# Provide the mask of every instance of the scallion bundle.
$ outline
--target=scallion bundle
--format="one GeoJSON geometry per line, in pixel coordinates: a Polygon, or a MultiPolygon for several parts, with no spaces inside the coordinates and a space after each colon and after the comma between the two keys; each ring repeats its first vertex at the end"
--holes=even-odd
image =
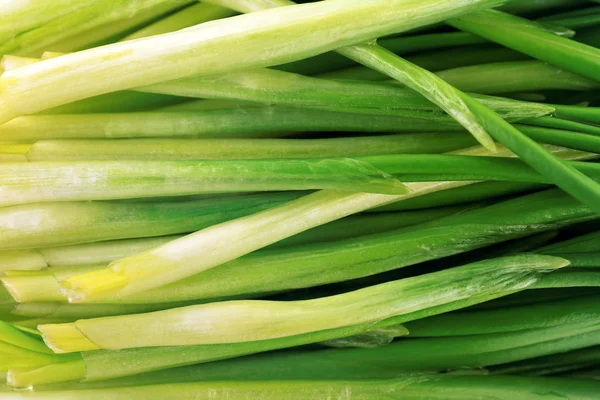
{"type": "Polygon", "coordinates": [[[600,9],[587,0],[248,0],[56,1],[51,4],[7,0],[0,4],[0,375],[0,399],[366,399],[597,399],[600,388],[600,111],[600,9]]]}

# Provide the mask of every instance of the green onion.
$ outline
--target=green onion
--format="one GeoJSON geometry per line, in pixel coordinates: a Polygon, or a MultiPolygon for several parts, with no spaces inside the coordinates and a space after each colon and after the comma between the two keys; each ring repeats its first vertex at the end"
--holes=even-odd
{"type": "MultiPolygon", "coordinates": [[[[355,157],[359,156],[393,154],[416,154],[441,153],[468,147],[477,144],[467,134],[451,132],[442,133],[410,133],[380,136],[348,137],[316,139],[151,139],[89,140],[54,140],[38,141],[31,145],[24,153],[29,161],[105,160],[115,159],[132,160],[226,160],[302,158],[355,157]]],[[[0,153],[6,153],[7,146],[0,144],[0,153]]]]}
{"type": "Polygon", "coordinates": [[[550,117],[540,117],[538,118],[529,119],[521,121],[521,123],[535,126],[552,128],[566,130],[583,133],[590,134],[596,136],[600,136],[600,127],[597,126],[579,122],[550,117]]]}
{"type": "Polygon", "coordinates": [[[437,273],[448,277],[441,279],[435,274],[401,280],[327,298],[295,302],[236,301],[186,307],[153,313],[98,319],[79,320],[72,324],[43,325],[39,327],[47,344],[57,353],[101,349],[119,349],[137,347],[245,342],[278,338],[311,332],[367,323],[372,323],[472,296],[479,296],[497,291],[520,290],[536,281],[536,270],[552,270],[569,264],[565,260],[548,256],[516,256],[511,259],[500,259],[496,261],[486,261],[437,273]],[[423,291],[422,287],[430,285],[431,289],[423,291]],[[484,279],[479,284],[473,282],[479,279],[484,279]],[[267,322],[270,329],[264,330],[267,322]],[[464,287],[465,279],[469,283],[464,287]],[[499,269],[498,261],[503,266],[499,269]]]}
{"type": "Polygon", "coordinates": [[[30,141],[48,139],[142,138],[165,137],[240,138],[281,136],[282,132],[291,131],[315,131],[402,132],[431,132],[452,130],[461,131],[460,126],[440,124],[436,114],[428,112],[426,116],[432,120],[417,119],[423,115],[415,115],[416,111],[410,111],[412,117],[360,114],[304,109],[287,108],[273,106],[269,107],[230,109],[217,109],[198,112],[162,112],[140,113],[103,114],[50,115],[21,117],[0,126],[0,138],[4,141],[30,141]]]}
{"type": "Polygon", "coordinates": [[[442,71],[435,73],[440,77],[463,91],[487,94],[555,89],[574,90],[592,90],[600,87],[598,82],[538,61],[516,61],[468,66],[442,71]]]}
{"type": "Polygon", "coordinates": [[[0,202],[4,206],[37,202],[120,199],[162,196],[176,196],[209,193],[327,189],[389,194],[407,193],[405,186],[388,174],[378,169],[368,161],[362,161],[358,158],[327,158],[320,159],[242,160],[220,161],[108,161],[40,162],[4,164],[0,180],[3,191],[0,202]]]}
{"type": "Polygon", "coordinates": [[[600,62],[600,50],[590,46],[557,36],[539,29],[528,21],[521,18],[497,11],[491,10],[476,12],[447,21],[452,26],[478,35],[557,66],[597,81],[600,80],[598,69],[600,62]]]}
{"type": "Polygon", "coordinates": [[[529,399],[543,400],[544,393],[549,391],[563,398],[575,398],[583,400],[593,400],[597,392],[596,383],[586,380],[562,378],[551,379],[545,378],[492,376],[494,377],[472,376],[418,375],[407,377],[397,377],[385,380],[352,380],[312,381],[278,381],[220,382],[216,389],[215,382],[185,383],[141,386],[133,386],[129,388],[104,388],[85,390],[61,390],[28,394],[12,393],[6,395],[8,400],[33,399],[55,399],[68,400],[82,398],[96,400],[110,398],[119,398],[141,399],[153,396],[167,398],[175,392],[180,399],[205,400],[227,396],[235,398],[273,400],[277,399],[302,400],[325,395],[331,398],[342,398],[350,393],[357,399],[374,400],[400,398],[408,400],[457,398],[467,393],[480,398],[492,396],[499,400],[509,400],[525,396],[529,399]]]}
{"type": "Polygon", "coordinates": [[[0,208],[1,234],[0,249],[24,249],[107,240],[165,235],[190,232],[235,218],[264,210],[298,197],[297,193],[278,193],[261,195],[235,196],[227,198],[212,199],[178,202],[132,202],[61,202],[0,208]],[[44,221],[54,221],[51,225],[44,221]]]}
{"type": "Polygon", "coordinates": [[[598,321],[597,313],[600,300],[599,296],[585,296],[553,302],[547,302],[524,306],[482,311],[464,311],[445,314],[406,323],[411,336],[422,337],[456,336],[527,330],[531,329],[546,328],[564,324],[566,320],[570,324],[598,321]]]}

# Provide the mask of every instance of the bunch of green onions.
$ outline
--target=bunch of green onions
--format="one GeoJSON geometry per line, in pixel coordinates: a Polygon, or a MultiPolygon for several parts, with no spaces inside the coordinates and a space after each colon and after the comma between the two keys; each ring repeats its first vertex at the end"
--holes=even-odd
{"type": "Polygon", "coordinates": [[[589,0],[330,0],[293,2],[289,0],[63,0],[41,3],[8,0],[0,4],[0,378],[0,399],[373,399],[598,399],[600,387],[600,6],[589,0]]]}

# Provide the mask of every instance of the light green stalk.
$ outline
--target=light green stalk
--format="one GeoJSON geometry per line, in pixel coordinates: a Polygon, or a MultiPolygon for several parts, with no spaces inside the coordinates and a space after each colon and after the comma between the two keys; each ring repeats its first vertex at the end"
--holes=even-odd
{"type": "Polygon", "coordinates": [[[157,236],[190,232],[227,221],[231,219],[261,211],[299,197],[299,193],[276,193],[260,195],[236,196],[225,198],[186,201],[142,202],[62,202],[26,205],[0,208],[0,249],[27,249],[108,240],[157,236]]]}
{"type": "Polygon", "coordinates": [[[109,45],[48,60],[20,69],[7,72],[0,79],[0,124],[21,115],[34,113],[51,107],[110,92],[148,85],[187,76],[213,74],[269,66],[297,60],[363,41],[429,24],[467,12],[500,4],[498,0],[473,0],[451,4],[437,0],[413,1],[380,0],[367,2],[360,0],[333,0],[263,11],[205,23],[176,32],[109,45]],[[180,64],[183,56],[185,60],[185,68],[180,64]]]}
{"type": "Polygon", "coordinates": [[[498,11],[490,10],[476,12],[447,21],[451,25],[459,29],[471,32],[485,38],[529,55],[538,59],[597,81],[600,80],[600,74],[598,70],[600,63],[600,49],[565,38],[557,36],[540,29],[534,24],[527,20],[498,11]]]}
{"type": "Polygon", "coordinates": [[[419,111],[411,111],[409,116],[394,116],[363,114],[271,106],[262,107],[176,112],[140,112],[105,114],[46,115],[21,117],[0,126],[0,141],[31,141],[47,139],[146,138],[160,137],[175,138],[195,137],[204,138],[254,138],[282,136],[282,132],[327,131],[390,132],[435,132],[452,130],[461,131],[460,126],[454,125],[440,114],[426,113],[429,120],[420,118],[419,111]]]}
{"type": "MultiPolygon", "coordinates": [[[[404,115],[407,110],[440,111],[434,104],[410,89],[388,84],[357,81],[337,81],[308,77],[292,73],[268,69],[256,69],[256,70],[237,72],[210,77],[195,77],[172,81],[137,89],[142,91],[179,96],[215,99],[228,99],[285,106],[313,108],[326,110],[387,115],[404,115]]],[[[475,96],[479,101],[494,109],[506,118],[514,121],[524,117],[519,114],[537,112],[541,115],[551,112],[548,106],[532,103],[524,103],[506,99],[475,96]]],[[[377,56],[381,58],[391,58],[390,62],[394,62],[394,56],[384,53],[377,56]]],[[[376,48],[364,51],[368,53],[376,52],[376,48]]],[[[421,78],[426,81],[431,80],[428,75],[421,78]]],[[[451,93],[445,93],[447,97],[451,98],[451,93]]],[[[439,88],[432,82],[432,87],[439,88]]],[[[439,101],[431,101],[439,105],[439,101]]],[[[402,78],[402,82],[409,78],[402,78]]]]}
{"type": "Polygon", "coordinates": [[[182,400],[209,400],[217,398],[230,398],[254,400],[299,400],[328,398],[343,399],[351,393],[352,398],[358,400],[391,400],[395,399],[414,400],[428,399],[435,400],[446,400],[450,398],[464,398],[466,393],[473,398],[493,398],[499,400],[548,400],[546,392],[550,392],[560,398],[569,398],[581,400],[596,400],[597,384],[589,380],[562,378],[545,378],[494,376],[457,376],[441,374],[438,375],[421,375],[374,380],[261,381],[245,382],[228,381],[220,382],[197,382],[141,386],[133,386],[129,388],[103,388],[83,390],[61,390],[45,392],[13,392],[5,394],[6,400],[54,400],[77,400],[83,396],[90,400],[102,400],[108,398],[116,400],[135,400],[155,397],[167,399],[174,398],[182,400]]]}
{"type": "MultiPolygon", "coordinates": [[[[115,159],[138,160],[225,160],[303,158],[350,157],[390,154],[413,154],[441,153],[468,147],[477,144],[470,136],[463,133],[446,132],[442,133],[408,133],[395,135],[312,139],[144,139],[96,140],[56,140],[38,141],[31,145],[24,154],[29,161],[105,160],[115,159]]],[[[0,153],[5,153],[5,145],[0,144],[0,153]]]]}
{"type": "Polygon", "coordinates": [[[584,296],[570,299],[563,299],[558,301],[481,311],[464,311],[445,314],[410,322],[406,324],[411,336],[420,337],[433,337],[484,334],[546,328],[566,324],[573,324],[597,321],[599,317],[600,303],[600,296],[584,296]]]}
{"type": "Polygon", "coordinates": [[[552,90],[591,90],[600,88],[600,83],[573,73],[539,61],[517,61],[513,62],[507,62],[477,65],[436,72],[437,75],[462,91],[486,94],[505,93],[525,91],[552,90]]]}
{"type": "Polygon", "coordinates": [[[63,162],[57,161],[5,164],[0,171],[0,186],[3,192],[0,196],[0,205],[5,206],[39,202],[101,200],[188,195],[210,193],[304,190],[326,189],[388,194],[401,194],[407,191],[403,184],[390,175],[378,169],[369,162],[354,158],[338,158],[310,159],[295,159],[191,161],[83,161],[63,162]]]}
{"type": "Polygon", "coordinates": [[[187,307],[148,314],[81,320],[71,324],[43,325],[39,327],[47,344],[57,353],[100,349],[119,349],[137,347],[245,342],[280,338],[318,331],[381,321],[390,318],[474,296],[490,295],[500,291],[510,291],[523,289],[537,280],[537,271],[549,271],[568,265],[568,261],[550,256],[523,255],[508,258],[485,261],[445,271],[383,284],[340,295],[312,300],[290,302],[234,301],[187,307]]]}

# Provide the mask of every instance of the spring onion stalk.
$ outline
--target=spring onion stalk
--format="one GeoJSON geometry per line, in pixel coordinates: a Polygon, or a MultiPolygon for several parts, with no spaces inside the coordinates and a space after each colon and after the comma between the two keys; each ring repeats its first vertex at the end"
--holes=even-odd
{"type": "Polygon", "coordinates": [[[545,328],[560,325],[565,323],[574,324],[593,321],[597,320],[600,300],[599,296],[584,296],[571,299],[506,308],[496,310],[455,312],[436,316],[406,323],[411,336],[422,337],[456,336],[505,332],[545,328]]]}
{"type": "Polygon", "coordinates": [[[225,198],[175,202],[148,202],[144,203],[94,202],[61,202],[7,207],[0,209],[1,242],[0,247],[4,249],[25,249],[109,240],[167,235],[178,233],[186,233],[270,208],[300,196],[296,193],[276,193],[260,195],[236,196],[225,198]],[[51,225],[46,221],[54,221],[51,225]]]}
{"type": "MultiPolygon", "coordinates": [[[[443,133],[408,133],[395,135],[312,139],[157,139],[83,140],[51,140],[35,142],[23,153],[29,161],[107,160],[114,159],[133,160],[231,160],[260,159],[350,157],[391,154],[418,154],[441,153],[468,147],[477,143],[464,133],[445,132],[443,133]]],[[[7,153],[7,146],[0,144],[0,153],[7,153]]]]}
{"type": "Polygon", "coordinates": [[[481,201],[488,201],[507,197],[513,195],[530,193],[541,189],[548,188],[548,185],[518,182],[483,182],[432,193],[379,207],[368,210],[365,212],[384,212],[408,210],[430,210],[437,207],[456,205],[472,204],[481,201]]]}
{"type": "MultiPolygon", "coordinates": [[[[0,198],[0,205],[5,206],[38,202],[120,199],[166,196],[176,196],[209,193],[328,189],[387,194],[400,194],[408,192],[406,187],[390,175],[374,166],[368,161],[363,161],[359,158],[327,158],[317,159],[240,160],[218,161],[107,161],[39,162],[4,164],[1,177],[3,194],[0,198]]],[[[396,157],[392,155],[376,157],[396,157]]]]}
{"type": "MultiPolygon", "coordinates": [[[[190,112],[168,112],[100,114],[46,115],[21,117],[0,126],[0,137],[2,141],[31,141],[47,139],[143,138],[164,137],[241,138],[279,136],[281,132],[294,131],[299,132],[312,131],[321,132],[326,131],[391,132],[429,132],[453,130],[458,131],[462,130],[459,126],[442,124],[436,119],[431,120],[393,116],[385,116],[278,107],[277,106],[234,109],[219,109],[190,112]]],[[[435,117],[434,113],[428,113],[428,117],[435,117]]]]}
{"type": "Polygon", "coordinates": [[[577,363],[594,362],[600,361],[600,346],[591,347],[564,353],[535,358],[518,362],[501,365],[490,368],[491,373],[499,375],[510,374],[526,374],[537,375],[537,371],[550,367],[564,366],[577,363]]]}
{"type": "Polygon", "coordinates": [[[49,399],[72,400],[84,397],[91,400],[97,400],[109,398],[117,400],[130,399],[142,399],[151,397],[170,398],[176,393],[178,399],[204,400],[229,397],[234,398],[273,400],[281,399],[298,400],[310,399],[325,395],[331,398],[342,398],[350,393],[355,399],[370,400],[377,400],[403,398],[407,400],[460,398],[466,394],[480,398],[488,397],[500,400],[525,399],[536,400],[544,400],[549,397],[544,393],[550,392],[561,398],[576,398],[582,400],[594,400],[597,392],[597,384],[593,381],[569,378],[556,378],[497,376],[463,376],[462,375],[421,375],[378,380],[282,381],[219,382],[216,388],[215,382],[179,383],[157,385],[135,386],[124,388],[103,388],[83,390],[62,390],[43,392],[14,392],[3,394],[7,400],[38,399],[49,399]]]}
{"type": "Polygon", "coordinates": [[[350,216],[309,230],[275,243],[268,247],[269,249],[291,247],[313,243],[317,243],[332,242],[366,235],[370,235],[416,225],[448,216],[457,213],[469,210],[478,206],[466,205],[468,206],[440,207],[432,210],[422,211],[409,211],[403,212],[381,213],[362,214],[350,216]]]}
{"type": "Polygon", "coordinates": [[[274,65],[292,61],[392,33],[404,31],[482,8],[498,5],[503,1],[489,0],[474,0],[467,3],[441,3],[437,0],[415,3],[379,1],[366,3],[359,1],[336,0],[324,3],[305,4],[292,7],[284,7],[205,23],[179,31],[100,47],[51,59],[20,69],[6,72],[0,79],[1,106],[0,124],[21,115],[33,113],[52,107],[100,94],[158,83],[168,76],[170,80],[192,75],[207,75],[274,65]],[[184,69],[180,62],[184,54],[186,62],[184,69]],[[294,39],[298,46],[286,45],[294,39]],[[144,69],[131,66],[145,64],[144,69]],[[227,57],[218,49],[226,49],[227,57]],[[303,41],[296,41],[301,34],[303,41]]]}
{"type": "MultiPolygon", "coordinates": [[[[473,65],[504,62],[526,60],[530,58],[525,55],[513,50],[493,45],[474,45],[435,51],[406,56],[406,59],[415,64],[432,71],[439,71],[473,65]]],[[[317,75],[319,77],[329,79],[346,79],[376,81],[383,81],[390,78],[386,75],[363,66],[358,66],[333,71],[317,75]]]]}
{"type": "Polygon", "coordinates": [[[197,3],[189,6],[155,22],[124,37],[121,41],[131,40],[171,32],[213,20],[229,17],[235,14],[232,10],[214,5],[202,3],[197,3]]]}
{"type": "Polygon", "coordinates": [[[52,43],[83,32],[89,29],[130,17],[166,2],[172,10],[191,2],[188,0],[177,0],[173,1],[159,0],[152,0],[141,3],[133,3],[126,1],[95,0],[85,2],[89,4],[77,7],[71,6],[71,11],[56,18],[52,18],[42,25],[33,28],[23,32],[13,39],[0,46],[0,54],[12,53],[19,55],[28,55],[47,50],[52,43]]]}
{"type": "Polygon", "coordinates": [[[461,30],[465,30],[519,51],[564,69],[581,75],[596,81],[600,80],[598,69],[600,62],[600,50],[578,42],[551,34],[534,26],[528,21],[518,17],[498,11],[488,10],[471,13],[457,18],[448,20],[447,23],[461,30]]]}
{"type": "Polygon", "coordinates": [[[600,136],[600,127],[593,124],[588,124],[570,120],[544,116],[544,117],[529,119],[521,121],[523,124],[566,130],[589,134],[596,136],[600,136]]]}
{"type": "MultiPolygon", "coordinates": [[[[171,302],[253,295],[321,285],[364,277],[468,251],[515,238],[522,238],[537,232],[542,232],[595,217],[589,211],[559,192],[551,191],[483,208],[478,208],[413,227],[337,241],[273,250],[262,250],[177,282],[134,295],[100,301],[106,303],[136,304],[160,302],[171,302]],[[517,209],[521,210],[509,219],[505,215],[506,210],[517,209]],[[230,280],[232,275],[238,278],[234,281],[230,280]],[[542,208],[545,214],[538,214],[542,208]]],[[[17,301],[24,302],[67,301],[59,287],[59,282],[75,275],[98,270],[78,267],[67,270],[51,268],[39,274],[18,274],[3,278],[3,282],[17,301]]]]}
{"type": "Polygon", "coordinates": [[[153,110],[158,108],[171,106],[182,103],[186,99],[171,96],[142,93],[127,91],[121,91],[93,97],[78,101],[54,108],[38,113],[38,115],[80,114],[87,113],[100,113],[135,112],[153,110]]]}
{"type": "MultiPolygon", "coordinates": [[[[405,154],[348,158],[255,160],[243,161],[133,161],[115,160],[108,161],[40,162],[4,164],[6,176],[0,176],[6,183],[0,186],[6,192],[0,198],[0,206],[11,206],[23,203],[94,200],[107,200],[164,196],[176,196],[211,193],[330,189],[351,191],[355,190],[367,193],[394,194],[406,193],[406,188],[394,176],[405,182],[466,181],[486,180],[543,183],[552,184],[552,180],[538,173],[519,160],[494,157],[476,157],[448,154],[438,155],[405,154]]],[[[592,179],[600,180],[600,164],[571,161],[564,164],[592,179]]]]}
{"type": "Polygon", "coordinates": [[[595,107],[589,107],[571,106],[561,105],[555,108],[555,112],[552,114],[559,118],[572,119],[584,122],[589,122],[597,124],[600,123],[600,110],[595,107]]]}
{"type": "Polygon", "coordinates": [[[577,74],[566,71],[539,61],[517,61],[476,65],[440,71],[435,74],[463,91],[486,94],[491,94],[526,91],[551,90],[571,90],[578,91],[599,89],[600,84],[596,81],[585,78],[577,74]]]}
{"type": "MultiPolygon", "coordinates": [[[[393,115],[395,109],[438,111],[437,107],[413,91],[390,84],[353,81],[333,81],[309,77],[268,69],[259,69],[250,71],[236,72],[212,77],[186,78],[137,89],[150,92],[177,96],[216,99],[228,99],[296,107],[304,107],[340,111],[393,115]]],[[[540,116],[551,112],[550,107],[539,104],[517,102],[506,99],[475,96],[478,100],[492,108],[509,120],[517,120],[527,114],[538,112],[540,116]]]]}
{"type": "Polygon", "coordinates": [[[518,128],[520,130],[531,138],[542,143],[557,145],[588,152],[600,153],[600,137],[596,137],[591,135],[582,134],[577,132],[542,127],[523,125],[519,125],[518,128]]]}
{"type": "MultiPolygon", "coordinates": [[[[451,32],[447,33],[437,33],[381,39],[377,42],[383,47],[399,55],[437,49],[452,48],[455,46],[463,46],[482,43],[486,41],[478,36],[463,32],[451,32]]],[[[353,61],[339,54],[333,52],[329,52],[313,57],[274,67],[275,69],[305,75],[316,75],[356,65],[353,61]]]]}
{"type": "Polygon", "coordinates": [[[551,254],[559,252],[569,252],[573,253],[588,252],[596,252],[600,251],[600,232],[592,232],[587,234],[576,237],[569,240],[556,243],[538,249],[538,251],[544,254],[551,254]]]}
{"type": "Polygon", "coordinates": [[[518,290],[528,286],[536,280],[536,270],[549,271],[568,265],[566,260],[549,256],[535,256],[523,255],[499,260],[507,266],[498,270],[498,260],[481,262],[438,273],[447,276],[439,290],[422,290],[423,285],[436,287],[438,275],[434,274],[401,280],[331,297],[295,302],[235,301],[186,307],[148,314],[80,320],[72,324],[43,325],[39,327],[47,344],[57,353],[102,349],[120,349],[138,347],[246,342],[279,338],[317,331],[375,322],[473,296],[492,294],[496,291],[518,290]],[[160,331],[165,335],[157,335],[157,323],[161,326],[160,331]],[[265,324],[275,328],[264,331],[265,324]],[[479,279],[490,282],[474,284],[479,279]],[[128,327],[135,327],[134,331],[128,331],[128,327]],[[344,309],[345,313],[339,313],[340,308],[344,309]],[[465,280],[470,284],[464,288],[465,280]]]}
{"type": "Polygon", "coordinates": [[[561,253],[560,254],[566,256],[571,261],[571,265],[575,268],[600,268],[600,252],[590,253],[561,253]]]}

